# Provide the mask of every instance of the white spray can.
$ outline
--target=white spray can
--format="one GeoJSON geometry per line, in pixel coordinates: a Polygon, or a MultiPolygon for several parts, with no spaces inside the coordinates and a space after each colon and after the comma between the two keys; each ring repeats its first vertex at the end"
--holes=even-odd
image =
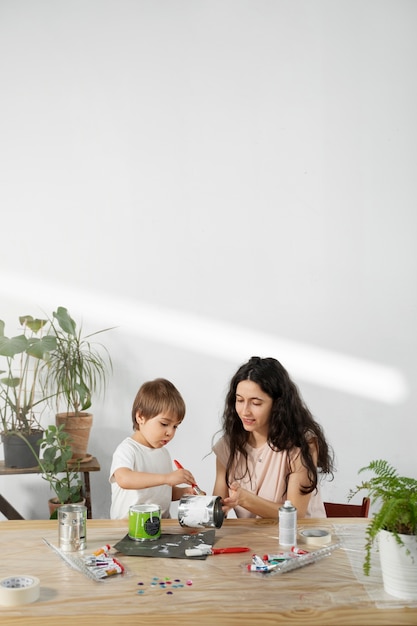
{"type": "Polygon", "coordinates": [[[297,525],[297,509],[292,504],[290,500],[286,500],[283,506],[280,507],[279,512],[279,544],[283,546],[292,546],[296,545],[297,525]]]}

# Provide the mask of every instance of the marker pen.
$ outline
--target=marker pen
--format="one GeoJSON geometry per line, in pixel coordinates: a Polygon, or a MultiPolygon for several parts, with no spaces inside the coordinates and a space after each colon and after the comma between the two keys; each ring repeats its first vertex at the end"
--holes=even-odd
{"type": "Polygon", "coordinates": [[[298,555],[304,555],[309,553],[308,551],[301,549],[295,546],[294,545],[291,549],[291,552],[298,555]]]}
{"type": "Polygon", "coordinates": [[[98,556],[104,554],[111,549],[111,546],[109,544],[105,544],[105,545],[99,548],[95,551],[93,553],[94,556],[98,556]]]}
{"type": "Polygon", "coordinates": [[[279,560],[283,561],[293,557],[296,555],[304,555],[310,553],[307,551],[293,546],[290,552],[283,552],[276,554],[267,554],[263,555],[264,561],[279,560]]]}
{"type": "Polygon", "coordinates": [[[254,564],[248,564],[247,567],[248,571],[257,572],[268,572],[273,570],[278,567],[278,564],[265,564],[262,566],[258,566],[254,564]]]}
{"type": "Polygon", "coordinates": [[[287,553],[282,552],[278,554],[267,554],[263,555],[263,560],[267,562],[268,561],[284,561],[290,559],[288,558],[293,558],[293,554],[287,553]]]}
{"type": "Polygon", "coordinates": [[[253,554],[252,559],[252,564],[256,566],[257,567],[263,567],[267,565],[263,559],[257,555],[255,554],[253,554]]]}

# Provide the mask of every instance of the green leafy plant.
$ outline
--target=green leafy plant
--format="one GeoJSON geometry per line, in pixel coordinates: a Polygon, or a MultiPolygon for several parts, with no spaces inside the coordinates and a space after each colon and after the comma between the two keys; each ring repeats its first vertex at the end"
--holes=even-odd
{"type": "Polygon", "coordinates": [[[110,328],[100,330],[82,337],[82,328],[78,329],[76,324],[66,308],[58,307],[50,321],[52,333],[57,345],[50,355],[45,379],[46,387],[52,396],[55,396],[58,404],[63,397],[68,412],[73,412],[76,416],[90,408],[93,394],[104,390],[107,383],[108,375],[112,368],[112,361],[106,348],[101,344],[94,344],[90,339],[101,333],[111,330],[110,328]]]}
{"type": "MultiPolygon", "coordinates": [[[[80,478],[80,464],[71,462],[72,450],[70,443],[70,435],[64,431],[64,426],[49,425],[43,432],[43,436],[38,442],[42,454],[40,457],[29,441],[27,443],[35,458],[41,474],[42,478],[48,482],[52,491],[55,493],[56,500],[61,504],[78,503],[82,501],[83,493],[83,484],[80,478]]],[[[56,510],[51,516],[51,518],[57,517],[56,510]]],[[[19,437],[23,438],[22,434],[18,433],[19,437]]]]}
{"type": "Polygon", "coordinates": [[[27,434],[40,429],[40,415],[47,402],[55,395],[55,391],[45,394],[41,382],[41,371],[44,367],[47,369],[51,351],[56,348],[56,338],[48,334],[49,320],[33,318],[30,314],[19,317],[22,333],[10,338],[5,336],[5,322],[0,319],[0,356],[4,357],[4,369],[0,369],[0,374],[5,374],[0,379],[0,411],[1,425],[3,433],[21,432],[27,434]]]}
{"type": "Polygon", "coordinates": [[[368,466],[360,469],[359,473],[370,471],[374,473],[372,477],[356,486],[349,494],[349,500],[353,498],[359,491],[366,490],[373,504],[381,504],[379,510],[373,515],[366,531],[365,556],[363,567],[365,575],[369,575],[371,564],[371,549],[380,530],[385,530],[392,533],[398,544],[404,545],[400,535],[417,535],[417,480],[409,477],[400,476],[395,468],[383,459],[370,462],[368,466]]]}
{"type": "Polygon", "coordinates": [[[79,475],[79,464],[70,464],[72,453],[72,449],[70,445],[70,436],[64,431],[62,426],[49,425],[45,431],[40,442],[40,448],[42,452],[42,458],[37,460],[41,471],[42,478],[47,481],[54,492],[60,504],[77,503],[81,501],[82,497],[82,482],[79,475]]]}

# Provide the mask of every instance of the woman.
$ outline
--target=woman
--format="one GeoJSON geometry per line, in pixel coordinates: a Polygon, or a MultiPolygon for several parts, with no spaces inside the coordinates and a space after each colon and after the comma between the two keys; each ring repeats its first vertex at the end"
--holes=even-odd
{"type": "Polygon", "coordinates": [[[318,486],[318,469],[324,474],[333,474],[332,454],[321,427],[314,419],[302,400],[297,388],[282,365],[276,359],[253,357],[240,367],[232,379],[226,399],[223,420],[223,437],[212,447],[216,457],[216,478],[213,494],[222,497],[224,512],[234,509],[237,517],[277,517],[279,508],[285,500],[290,500],[297,509],[298,517],[326,517],[318,486]]]}

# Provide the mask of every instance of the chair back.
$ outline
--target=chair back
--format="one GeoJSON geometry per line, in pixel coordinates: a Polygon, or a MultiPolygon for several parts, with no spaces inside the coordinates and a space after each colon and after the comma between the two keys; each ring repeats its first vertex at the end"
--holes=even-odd
{"type": "Polygon", "coordinates": [[[364,497],[361,505],[338,503],[324,502],[324,505],[327,517],[368,517],[370,506],[370,500],[368,497],[364,497]]]}

